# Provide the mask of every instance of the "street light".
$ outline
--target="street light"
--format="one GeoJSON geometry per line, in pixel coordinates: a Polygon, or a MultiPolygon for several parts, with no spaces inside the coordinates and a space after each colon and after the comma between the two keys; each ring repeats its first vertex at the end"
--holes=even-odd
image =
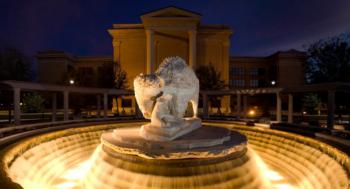
{"type": "Polygon", "coordinates": [[[253,115],[254,117],[256,113],[255,110],[250,110],[248,113],[248,115],[252,117],[253,115]]]}
{"type": "Polygon", "coordinates": [[[271,84],[273,87],[276,83],[276,81],[274,80],[273,81],[272,79],[271,84]]]}

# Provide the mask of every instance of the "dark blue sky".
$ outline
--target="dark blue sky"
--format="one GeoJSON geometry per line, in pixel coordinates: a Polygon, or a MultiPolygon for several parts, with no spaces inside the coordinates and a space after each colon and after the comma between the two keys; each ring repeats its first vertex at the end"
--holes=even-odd
{"type": "Polygon", "coordinates": [[[350,0],[218,0],[214,1],[200,0],[169,1],[135,0],[98,0],[94,1],[82,0],[0,0],[0,46],[15,46],[31,56],[38,51],[52,49],[62,50],[77,55],[104,55],[112,54],[111,38],[106,30],[111,27],[113,23],[139,23],[141,14],[148,11],[172,5],[197,12],[202,14],[202,24],[222,24],[229,25],[235,32],[231,39],[231,55],[258,56],[268,55],[279,50],[286,50],[291,48],[302,49],[302,45],[308,44],[322,38],[350,32],[350,0]]]}

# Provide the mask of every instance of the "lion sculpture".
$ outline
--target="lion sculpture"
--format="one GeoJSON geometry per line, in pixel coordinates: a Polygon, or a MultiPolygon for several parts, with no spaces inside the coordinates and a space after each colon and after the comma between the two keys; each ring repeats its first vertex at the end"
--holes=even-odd
{"type": "Polygon", "coordinates": [[[143,115],[146,119],[151,119],[151,123],[143,126],[140,131],[141,136],[146,139],[160,141],[168,141],[173,140],[190,132],[200,127],[202,122],[197,118],[197,114],[199,90],[199,82],[193,70],[187,66],[186,62],[181,57],[169,57],[164,60],[154,74],[141,74],[135,78],[134,83],[135,96],[139,107],[143,115]],[[192,104],[193,114],[193,118],[183,118],[189,102],[192,104]]]}

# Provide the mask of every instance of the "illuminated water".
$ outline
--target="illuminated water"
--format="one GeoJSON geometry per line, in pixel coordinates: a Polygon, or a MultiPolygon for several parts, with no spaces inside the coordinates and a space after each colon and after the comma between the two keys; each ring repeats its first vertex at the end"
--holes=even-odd
{"type": "MultiPolygon", "coordinates": [[[[103,131],[126,125],[118,124],[103,126],[97,126],[59,131],[28,139],[13,146],[7,151],[3,157],[5,173],[15,182],[26,188],[33,188],[37,189],[44,188],[60,189],[77,188],[111,188],[127,186],[126,188],[162,188],[166,186],[170,188],[265,188],[291,189],[295,188],[326,189],[349,188],[350,161],[348,156],[325,144],[308,138],[282,132],[237,126],[229,124],[210,123],[210,125],[222,126],[236,130],[247,136],[249,143],[247,153],[240,154],[221,160],[210,161],[188,160],[174,163],[158,162],[151,162],[135,156],[129,156],[111,157],[105,154],[100,145],[100,136],[103,131]]],[[[131,124],[127,126],[139,125],[140,123],[131,124]]]]}

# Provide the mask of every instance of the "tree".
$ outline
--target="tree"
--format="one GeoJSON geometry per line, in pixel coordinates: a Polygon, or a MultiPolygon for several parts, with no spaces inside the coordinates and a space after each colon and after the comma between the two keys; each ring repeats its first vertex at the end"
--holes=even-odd
{"type": "Polygon", "coordinates": [[[119,64],[116,64],[111,62],[109,63],[104,63],[98,68],[98,72],[94,74],[93,68],[89,68],[77,69],[71,68],[68,72],[66,76],[64,76],[64,84],[69,84],[69,80],[74,80],[74,85],[77,86],[89,87],[108,88],[124,89],[127,88],[127,81],[126,72],[122,70],[119,64]]]}
{"type": "Polygon", "coordinates": [[[307,51],[308,59],[306,66],[306,79],[308,83],[313,83],[336,82],[350,82],[350,47],[349,43],[350,39],[350,35],[343,35],[341,36],[335,37],[321,40],[317,42],[310,45],[307,51]]]}
{"type": "MultiPolygon", "coordinates": [[[[308,57],[308,61],[306,67],[306,79],[308,83],[314,83],[337,82],[350,82],[350,34],[344,34],[339,36],[331,38],[321,40],[317,42],[310,45],[307,51],[308,57]]],[[[339,117],[343,114],[345,110],[350,110],[349,103],[350,105],[350,99],[348,98],[348,94],[337,93],[336,98],[338,103],[341,102],[341,104],[337,104],[337,110],[339,117]]]]}
{"type": "Polygon", "coordinates": [[[23,99],[23,104],[22,109],[23,107],[23,112],[31,113],[35,113],[42,112],[44,109],[44,104],[45,100],[39,94],[35,93],[31,92],[33,93],[28,93],[24,94],[23,99]]]}
{"type": "Polygon", "coordinates": [[[115,83],[114,87],[118,89],[124,89],[128,87],[127,84],[127,75],[125,71],[123,70],[122,69],[119,63],[115,64],[114,65],[114,71],[115,75],[114,79],[115,83]]]}
{"type": "Polygon", "coordinates": [[[115,78],[114,67],[113,63],[105,63],[99,68],[97,78],[97,86],[103,88],[114,88],[115,84],[115,78]]]}
{"type": "Polygon", "coordinates": [[[67,74],[63,80],[63,83],[67,85],[68,84],[70,84],[70,80],[73,80],[75,86],[86,87],[96,87],[96,82],[94,78],[93,68],[87,67],[89,68],[85,68],[79,69],[71,68],[69,69],[67,74]]]}
{"type": "Polygon", "coordinates": [[[316,112],[316,111],[320,111],[321,103],[320,97],[316,94],[312,93],[305,94],[302,100],[303,102],[303,110],[304,110],[310,114],[312,114],[316,112]]]}
{"type": "MultiPolygon", "coordinates": [[[[33,73],[31,67],[32,67],[32,63],[29,57],[28,57],[23,53],[17,49],[15,48],[5,47],[7,48],[1,48],[0,51],[0,81],[5,80],[29,81],[33,79],[33,73]]],[[[9,123],[11,120],[11,111],[12,107],[11,103],[13,102],[12,96],[12,92],[10,91],[0,91],[0,104],[8,109],[9,113],[9,123]]]]}
{"type": "MultiPolygon", "coordinates": [[[[65,84],[69,84],[69,80],[74,80],[74,85],[77,86],[91,87],[106,88],[110,88],[123,89],[127,88],[127,81],[126,72],[121,69],[120,64],[116,64],[112,62],[104,63],[98,69],[97,73],[94,73],[93,68],[75,69],[71,69],[65,77],[65,84]]],[[[74,109],[75,115],[81,114],[81,107],[85,105],[85,106],[95,102],[95,96],[83,96],[85,97],[77,96],[72,96],[71,98],[73,102],[71,105],[74,109]]]]}
{"type": "Polygon", "coordinates": [[[224,89],[226,86],[223,80],[221,80],[221,73],[215,69],[215,68],[211,63],[208,65],[203,65],[199,66],[196,70],[196,74],[199,80],[200,88],[202,90],[217,90],[224,89]]]}
{"type": "MultiPolygon", "coordinates": [[[[211,63],[208,65],[203,65],[199,66],[196,70],[196,74],[199,80],[200,89],[203,90],[221,90],[225,88],[226,87],[225,83],[221,78],[221,73],[215,69],[215,68],[211,63]]],[[[217,108],[220,113],[221,111],[220,109],[221,105],[221,98],[218,96],[209,96],[208,100],[209,100],[212,105],[217,108]]]]}
{"type": "Polygon", "coordinates": [[[32,63],[29,58],[17,49],[15,48],[2,48],[4,49],[0,49],[0,80],[10,80],[27,81],[32,79],[32,71],[31,69],[32,63]]]}

